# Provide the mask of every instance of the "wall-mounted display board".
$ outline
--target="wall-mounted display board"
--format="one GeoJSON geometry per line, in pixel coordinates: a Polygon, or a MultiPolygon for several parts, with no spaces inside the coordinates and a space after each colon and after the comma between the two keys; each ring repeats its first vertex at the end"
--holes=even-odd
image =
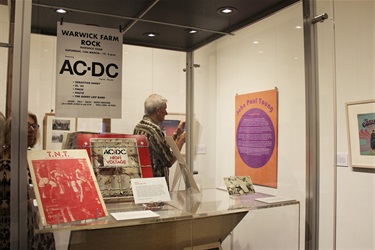
{"type": "Polygon", "coordinates": [[[235,141],[235,176],[250,176],[254,184],[277,188],[277,180],[278,124],[278,91],[275,89],[260,92],[238,95],[235,98],[235,141]]]}

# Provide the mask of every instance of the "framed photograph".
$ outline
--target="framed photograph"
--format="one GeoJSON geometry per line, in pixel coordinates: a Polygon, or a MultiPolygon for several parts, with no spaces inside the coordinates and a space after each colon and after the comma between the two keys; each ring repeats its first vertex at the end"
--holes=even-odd
{"type": "Polygon", "coordinates": [[[46,113],[44,118],[43,135],[43,149],[56,150],[62,149],[62,145],[64,138],[65,134],[77,131],[77,118],[56,117],[54,113],[46,113]]]}
{"type": "Polygon", "coordinates": [[[375,99],[366,101],[346,103],[347,124],[349,148],[350,164],[352,167],[367,168],[375,168],[375,99]]]}

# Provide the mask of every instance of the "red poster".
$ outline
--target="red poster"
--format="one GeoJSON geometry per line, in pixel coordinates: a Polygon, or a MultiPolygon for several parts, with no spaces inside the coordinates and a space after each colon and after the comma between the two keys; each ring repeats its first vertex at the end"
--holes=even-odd
{"type": "Polygon", "coordinates": [[[278,106],[278,95],[277,90],[270,90],[261,92],[245,94],[236,96],[235,101],[236,108],[235,113],[236,129],[235,140],[235,176],[250,176],[254,184],[277,188],[277,160],[278,106]]]}
{"type": "Polygon", "coordinates": [[[107,211],[100,192],[98,186],[89,158],[85,150],[33,150],[28,152],[28,162],[41,219],[43,225],[50,225],[97,218],[107,216],[107,211]]]}

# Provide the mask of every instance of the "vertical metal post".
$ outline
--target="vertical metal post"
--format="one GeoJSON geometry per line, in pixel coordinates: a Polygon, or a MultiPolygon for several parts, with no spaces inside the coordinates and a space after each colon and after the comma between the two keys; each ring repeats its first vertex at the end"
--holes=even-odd
{"type": "Polygon", "coordinates": [[[15,12],[15,0],[10,0],[12,1],[8,1],[9,15],[9,27],[8,50],[8,62],[7,75],[6,96],[6,112],[5,114],[8,118],[11,114],[11,95],[12,91],[13,73],[12,75],[13,69],[13,57],[14,45],[13,47],[14,41],[14,34],[15,12]]]}
{"type": "Polygon", "coordinates": [[[193,96],[194,90],[194,71],[193,62],[194,64],[193,52],[187,52],[186,57],[186,120],[187,135],[186,142],[186,160],[191,172],[193,171],[193,160],[192,162],[193,156],[193,143],[194,123],[194,115],[193,111],[194,105],[194,100],[193,96]]]}
{"type": "Polygon", "coordinates": [[[320,157],[319,150],[319,96],[318,81],[317,52],[317,38],[316,26],[314,25],[313,18],[315,14],[315,0],[303,0],[304,32],[305,60],[305,71],[306,119],[306,213],[305,250],[319,249],[319,235],[318,231],[319,227],[319,174],[320,170],[319,161],[320,157]]]}
{"type": "Polygon", "coordinates": [[[32,0],[17,0],[15,4],[15,15],[13,73],[11,100],[12,104],[11,153],[12,151],[11,160],[11,209],[11,249],[28,249],[27,232],[27,193],[28,183],[27,160],[27,129],[28,107],[28,93],[29,71],[30,39],[32,0]]]}

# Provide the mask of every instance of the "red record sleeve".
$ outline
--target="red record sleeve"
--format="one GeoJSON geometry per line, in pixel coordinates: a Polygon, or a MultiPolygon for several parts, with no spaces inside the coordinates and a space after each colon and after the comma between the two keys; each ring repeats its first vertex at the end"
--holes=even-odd
{"type": "Polygon", "coordinates": [[[101,134],[93,133],[91,134],[85,133],[83,134],[77,134],[76,143],[77,143],[76,147],[80,149],[86,149],[90,157],[92,155],[91,148],[92,148],[91,143],[91,139],[99,138],[104,139],[128,138],[132,138],[136,140],[138,152],[140,168],[141,170],[142,178],[146,178],[153,177],[152,167],[151,164],[147,137],[143,135],[121,134],[114,134],[110,133],[106,134],[101,134]]]}

